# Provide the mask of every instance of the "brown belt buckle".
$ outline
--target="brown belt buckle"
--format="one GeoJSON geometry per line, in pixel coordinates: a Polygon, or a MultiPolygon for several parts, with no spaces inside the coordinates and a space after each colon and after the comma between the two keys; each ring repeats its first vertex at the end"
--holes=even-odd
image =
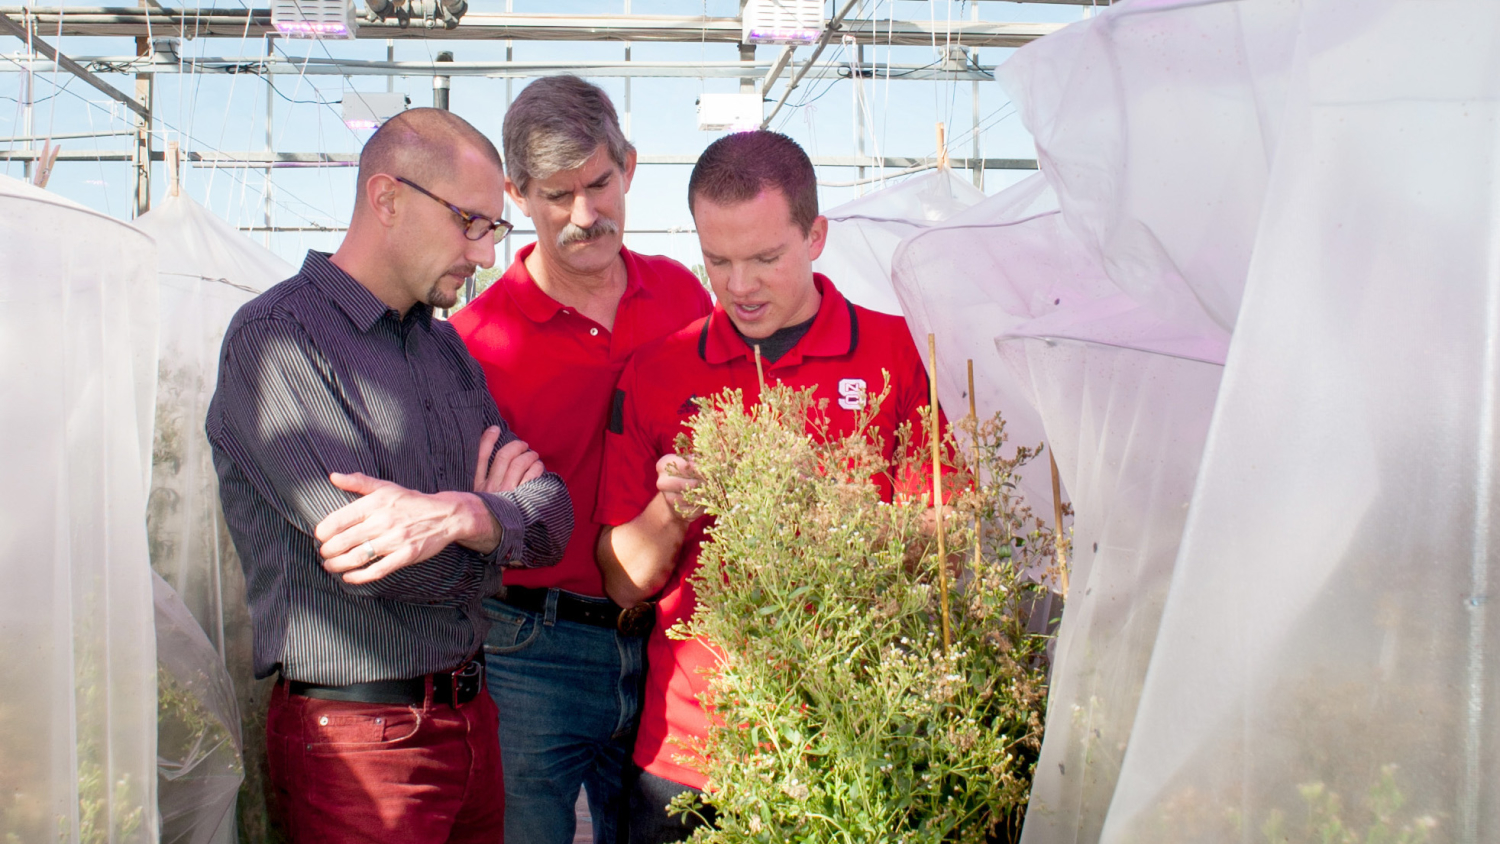
{"type": "Polygon", "coordinates": [[[452,672],[449,676],[452,687],[454,706],[476,698],[481,688],[483,677],[483,664],[476,660],[470,660],[452,672]]]}
{"type": "Polygon", "coordinates": [[[617,621],[617,629],[622,635],[634,637],[643,636],[649,633],[653,626],[655,619],[655,605],[650,602],[643,602],[620,612],[617,621]]]}

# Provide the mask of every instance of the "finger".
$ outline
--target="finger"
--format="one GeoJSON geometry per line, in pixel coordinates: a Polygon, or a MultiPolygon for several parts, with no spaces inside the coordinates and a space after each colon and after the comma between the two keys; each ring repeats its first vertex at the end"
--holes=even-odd
{"type": "Polygon", "coordinates": [[[496,426],[490,426],[485,430],[480,439],[478,447],[478,455],[473,487],[477,491],[483,491],[492,454],[500,435],[500,428],[496,426]]]}
{"type": "Polygon", "coordinates": [[[522,476],[534,463],[539,462],[539,456],[533,451],[528,450],[511,461],[506,471],[503,487],[505,491],[513,490],[520,484],[522,476]]]}
{"type": "Polygon", "coordinates": [[[372,541],[381,533],[367,520],[345,530],[322,542],[319,548],[319,554],[325,560],[351,553],[363,554],[362,546],[366,543],[372,541]]]}
{"type": "Polygon", "coordinates": [[[527,469],[521,480],[519,485],[535,480],[545,473],[545,468],[539,457],[538,459],[531,467],[527,469]]]}
{"type": "Polygon", "coordinates": [[[476,491],[493,492],[505,491],[510,488],[505,486],[506,475],[511,462],[520,455],[526,453],[529,449],[524,441],[513,440],[498,450],[490,467],[482,490],[476,491]]]}
{"type": "Polygon", "coordinates": [[[339,489],[361,495],[366,495],[377,490],[385,482],[358,472],[352,473],[336,473],[331,473],[329,477],[332,484],[339,489]]]}
{"type": "Polygon", "coordinates": [[[323,519],[314,529],[314,536],[320,542],[326,543],[342,533],[360,524],[368,515],[371,508],[366,502],[367,498],[362,498],[336,510],[323,519]]]}
{"type": "Polygon", "coordinates": [[[378,580],[412,563],[415,556],[415,549],[407,546],[368,565],[343,574],[344,582],[354,585],[364,584],[378,580]]]}
{"type": "Polygon", "coordinates": [[[362,543],[343,553],[324,559],[323,564],[324,569],[330,573],[339,574],[354,571],[372,564],[379,557],[372,558],[365,552],[362,543]]]}

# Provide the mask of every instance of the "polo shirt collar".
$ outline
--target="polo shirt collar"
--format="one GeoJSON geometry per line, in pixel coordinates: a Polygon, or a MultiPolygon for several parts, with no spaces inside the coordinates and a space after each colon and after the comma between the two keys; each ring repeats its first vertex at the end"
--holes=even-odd
{"type": "MultiPolygon", "coordinates": [[[[331,261],[331,255],[310,249],[299,272],[338,306],[362,333],[367,332],[385,315],[394,311],[365,287],[331,261]]],[[[416,303],[407,315],[407,320],[416,320],[425,325],[431,321],[431,307],[423,303],[416,303]]]]}
{"type": "MultiPolygon", "coordinates": [[[[784,356],[766,366],[770,369],[798,364],[806,357],[830,357],[851,354],[858,344],[858,320],[852,304],[846,300],[826,276],[815,272],[814,283],[821,296],[819,308],[806,334],[784,356]]],[[[753,360],[754,351],[738,334],[723,307],[717,304],[700,333],[698,352],[701,358],[710,365],[721,365],[742,356],[753,360]]]]}
{"type": "MultiPolygon", "coordinates": [[[[516,305],[527,318],[536,323],[543,323],[552,319],[564,306],[540,288],[525,265],[525,261],[538,245],[533,242],[522,247],[517,253],[511,265],[501,278],[516,305]]],[[[637,257],[622,246],[620,253],[626,268],[626,287],[621,301],[642,291],[641,273],[637,257]]]]}

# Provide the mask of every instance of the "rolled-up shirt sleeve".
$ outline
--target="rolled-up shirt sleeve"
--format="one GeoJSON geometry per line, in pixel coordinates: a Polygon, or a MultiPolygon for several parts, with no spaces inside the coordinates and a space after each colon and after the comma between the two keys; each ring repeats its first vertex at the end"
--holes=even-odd
{"type": "Polygon", "coordinates": [[[551,566],[560,560],[570,538],[574,522],[573,504],[562,479],[554,473],[548,472],[510,492],[477,494],[485,502],[501,529],[501,542],[491,557],[504,566],[531,568],[551,566]]]}

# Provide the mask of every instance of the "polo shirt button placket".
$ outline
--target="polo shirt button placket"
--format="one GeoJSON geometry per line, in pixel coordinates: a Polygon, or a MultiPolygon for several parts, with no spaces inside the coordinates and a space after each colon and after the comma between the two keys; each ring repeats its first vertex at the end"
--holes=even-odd
{"type": "Polygon", "coordinates": [[[599,333],[598,327],[590,328],[590,336],[597,336],[599,333]]]}

